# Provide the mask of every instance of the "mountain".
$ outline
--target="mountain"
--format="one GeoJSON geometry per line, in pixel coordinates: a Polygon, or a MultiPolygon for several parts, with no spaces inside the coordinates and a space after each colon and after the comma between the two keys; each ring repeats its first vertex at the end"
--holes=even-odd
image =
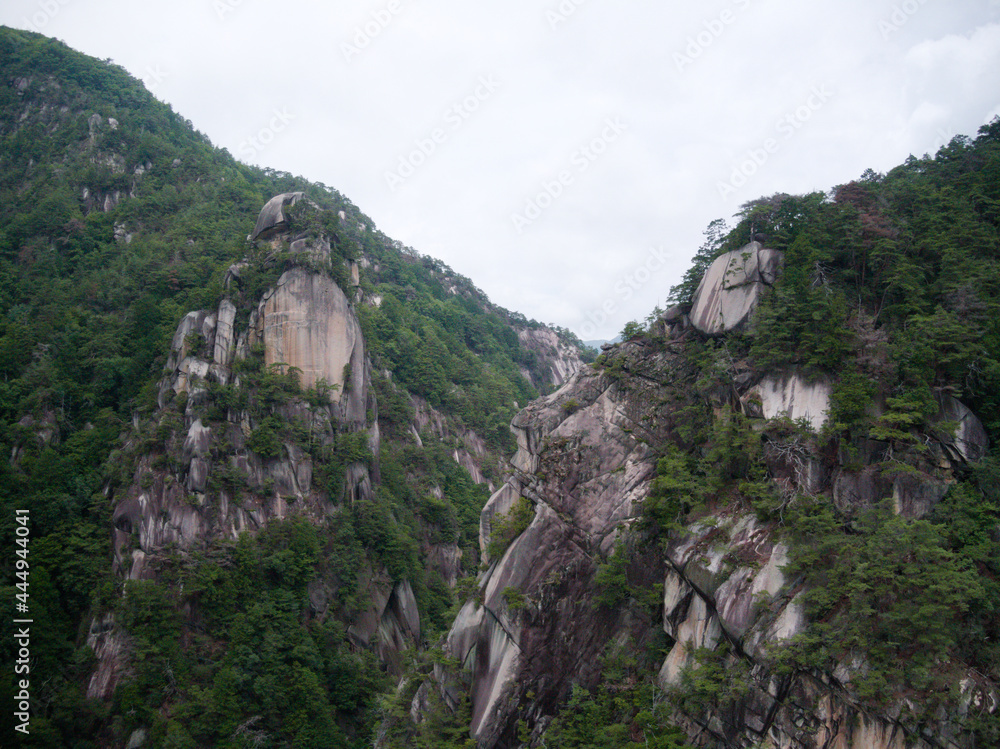
{"type": "MultiPolygon", "coordinates": [[[[521,406],[571,377],[587,354],[576,338],[495,306],[469,279],[387,237],[338,191],[291,175],[245,166],[220,150],[119,68],[35,34],[3,28],[0,35],[0,429],[4,543],[15,549],[18,518],[30,518],[30,580],[25,584],[12,557],[3,565],[5,593],[23,593],[31,616],[30,729],[23,746],[339,746],[366,744],[375,724],[371,711],[410,656],[448,626],[456,592],[479,566],[478,517],[516,446],[507,424],[521,406]]],[[[3,682],[14,694],[14,631],[2,641],[3,682]]],[[[2,735],[16,736],[7,712],[2,735]]]]}
{"type": "Polygon", "coordinates": [[[480,516],[480,539],[487,567],[444,640],[444,658],[432,673],[411,673],[389,710],[379,746],[463,746],[449,731],[467,726],[478,746],[641,747],[986,747],[1000,743],[1000,490],[997,439],[1000,434],[1000,119],[975,138],[956,138],[934,157],[914,158],[883,176],[871,172],[826,194],[773,196],[748,203],[732,231],[714,221],[685,281],[671,293],[678,304],[607,351],[559,390],[528,405],[511,422],[519,444],[506,480],[480,516]]]}

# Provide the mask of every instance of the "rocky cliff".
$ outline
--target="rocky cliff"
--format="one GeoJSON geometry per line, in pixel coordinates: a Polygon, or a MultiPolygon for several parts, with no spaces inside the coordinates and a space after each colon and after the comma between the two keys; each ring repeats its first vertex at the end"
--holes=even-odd
{"type": "Polygon", "coordinates": [[[539,364],[538,372],[534,374],[528,370],[522,370],[522,374],[535,383],[536,387],[543,389],[554,386],[559,388],[576,372],[583,366],[580,348],[561,339],[556,332],[548,328],[527,328],[518,331],[518,339],[522,346],[536,356],[539,364]]]}
{"type": "MultiPolygon", "coordinates": [[[[437,670],[434,686],[454,709],[467,694],[471,705],[471,733],[481,747],[543,746],[553,717],[575,687],[597,688],[606,653],[643,653],[661,628],[668,642],[655,679],[673,703],[672,719],[697,746],[809,748],[973,747],[963,722],[972,711],[991,713],[1000,705],[996,685],[959,661],[943,666],[954,694],[950,702],[884,687],[878,709],[861,692],[868,665],[861,653],[835,653],[837,668],[787,668],[780,654],[813,631],[805,606],[809,589],[801,572],[788,572],[789,548],[782,515],[798,502],[819,501],[853,516],[891,496],[895,513],[912,519],[926,516],[987,447],[980,420],[955,398],[940,393],[937,413],[909,443],[923,445],[894,456],[907,470],[885,471],[892,441],[868,441],[864,460],[820,437],[830,417],[833,382],[791,371],[761,373],[705,338],[748,325],[760,294],[774,282],[781,257],[754,244],[719,258],[706,275],[689,314],[671,309],[649,334],[608,350],[594,367],[577,372],[560,390],[526,407],[510,425],[519,442],[512,473],[482,511],[480,541],[489,566],[481,576],[477,595],[464,604],[445,641],[445,650],[461,667],[437,670]],[[691,450],[717,464],[716,485],[694,509],[685,464],[670,457],[691,450]],[[608,599],[606,570],[615,558],[624,559],[628,591],[608,599]],[[754,446],[759,472],[732,463],[748,457],[731,446],[747,438],[754,446]],[[650,524],[656,502],[674,503],[667,525],[650,524]],[[661,605],[652,611],[641,604],[639,591],[656,588],[661,605]],[[719,681],[708,690],[696,674],[712,663],[719,681]],[[771,511],[763,511],[751,493],[768,493],[771,511]],[[952,430],[935,432],[934,424],[946,421],[952,430]],[[510,538],[511,520],[521,517],[510,538]]],[[[418,716],[427,696],[418,692],[413,709],[418,716]]]]}
{"type": "MultiPolygon", "coordinates": [[[[343,503],[372,499],[380,440],[370,363],[353,305],[331,276],[330,237],[309,228],[292,230],[282,209],[298,202],[301,192],[276,196],[263,209],[251,238],[266,243],[271,252],[285,254],[287,268],[253,305],[240,288],[246,263],[232,266],[226,276],[227,293],[216,310],[189,312],[178,325],[159,389],[157,414],[151,424],[139,424],[129,449],[137,456],[131,485],[117,498],[113,515],[115,572],[128,580],[155,579],[168,556],[184,555],[265,527],[272,520],[304,515],[316,523],[343,512],[343,503]],[[343,486],[316,481],[312,453],[336,449],[350,434],[360,437],[364,448],[343,463],[343,486]]],[[[347,630],[362,648],[378,640],[378,650],[384,662],[395,663],[400,652],[420,639],[420,620],[410,583],[395,583],[382,569],[368,567],[361,585],[370,604],[347,630]]],[[[93,697],[109,698],[128,660],[127,635],[107,616],[93,622],[89,642],[101,661],[87,691],[93,697]]],[[[323,581],[314,589],[314,607],[321,617],[326,610],[323,581]]]]}

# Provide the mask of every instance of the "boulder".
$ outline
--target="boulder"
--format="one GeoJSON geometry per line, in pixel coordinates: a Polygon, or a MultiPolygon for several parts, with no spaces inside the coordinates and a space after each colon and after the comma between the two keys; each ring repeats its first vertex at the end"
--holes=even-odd
{"type": "Polygon", "coordinates": [[[839,512],[849,516],[853,515],[860,509],[876,504],[893,493],[893,487],[890,481],[884,477],[878,468],[869,466],[860,472],[853,472],[845,470],[840,470],[834,479],[832,489],[834,505],[839,512]]]}
{"type": "Polygon", "coordinates": [[[287,206],[293,205],[304,197],[304,193],[299,192],[279,194],[268,201],[259,214],[254,230],[250,236],[250,240],[266,239],[287,227],[287,219],[283,210],[287,206]]]}
{"type": "Polygon", "coordinates": [[[752,242],[742,248],[725,254],[715,260],[703,277],[693,298],[690,319],[695,328],[707,335],[719,335],[739,328],[745,325],[765,289],[773,284],[780,272],[783,255],[779,251],[763,248],[759,242],[752,242]]]}
{"type": "Polygon", "coordinates": [[[894,509],[896,513],[909,518],[920,518],[928,514],[947,494],[950,484],[924,475],[906,473],[896,477],[893,483],[893,491],[894,509]]]}
{"type": "Polygon", "coordinates": [[[988,450],[989,442],[986,432],[981,422],[972,411],[954,397],[942,393],[937,397],[941,409],[932,422],[939,427],[938,436],[952,454],[967,462],[974,462],[982,459],[988,450]]]}

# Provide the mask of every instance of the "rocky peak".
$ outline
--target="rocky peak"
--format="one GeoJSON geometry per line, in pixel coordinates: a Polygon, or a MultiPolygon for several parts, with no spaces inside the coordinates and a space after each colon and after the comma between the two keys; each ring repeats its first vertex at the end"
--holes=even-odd
{"type": "MultiPolygon", "coordinates": [[[[277,424],[296,424],[312,443],[331,445],[345,435],[358,434],[373,457],[379,454],[377,407],[365,343],[352,303],[328,273],[314,269],[314,258],[330,251],[325,237],[295,236],[292,257],[301,256],[309,266],[292,266],[251,307],[245,327],[238,326],[240,265],[231,270],[230,292],[214,310],[191,311],[181,319],[173,338],[158,398],[159,409],[152,424],[141,428],[161,436],[163,456],[139,450],[132,483],[117,500],[114,515],[115,570],[126,579],[155,579],[161,557],[171,549],[186,553],[216,540],[235,539],[242,532],[259,530],[272,520],[299,514],[318,521],[337,513],[342,500],[372,499],[378,462],[345,465],[343,498],[313,479],[313,458],[287,431],[276,430],[277,424]],[[297,392],[261,404],[254,383],[263,378],[285,377],[298,372],[297,392]]],[[[420,625],[410,584],[393,584],[380,569],[368,569],[371,606],[350,629],[351,636],[364,648],[380,632],[379,651],[385,661],[399,667],[398,652],[419,637],[420,625]]],[[[92,696],[108,696],[127,661],[127,635],[104,619],[95,624],[91,644],[101,661],[89,687],[92,696]]],[[[302,195],[294,193],[273,198],[262,211],[256,235],[288,242],[290,235],[282,209],[302,195]]],[[[325,600],[322,585],[313,594],[320,609],[325,600]]]]}
{"type": "Polygon", "coordinates": [[[292,192],[277,195],[270,199],[261,210],[253,231],[249,237],[252,242],[261,239],[265,239],[288,228],[288,222],[284,211],[286,207],[294,205],[305,196],[303,192],[292,192]]]}

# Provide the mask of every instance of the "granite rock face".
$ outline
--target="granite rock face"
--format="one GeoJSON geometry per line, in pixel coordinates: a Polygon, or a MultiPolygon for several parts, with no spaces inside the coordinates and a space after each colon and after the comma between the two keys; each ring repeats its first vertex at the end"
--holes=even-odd
{"type": "Polygon", "coordinates": [[[939,426],[938,435],[951,454],[956,456],[967,462],[974,462],[983,458],[989,447],[988,437],[980,420],[963,404],[954,397],[942,393],[937,397],[941,409],[933,421],[939,426]]]}
{"type": "MultiPolygon", "coordinates": [[[[510,711],[523,694],[523,683],[553,672],[590,681],[597,676],[597,655],[612,632],[646,628],[650,623],[630,613],[620,617],[594,611],[589,588],[597,568],[595,555],[613,548],[618,529],[636,515],[634,504],[645,495],[654,466],[648,447],[628,434],[628,421],[599,375],[581,370],[561,390],[532,404],[515,419],[513,428],[519,444],[513,475],[491,498],[481,516],[480,541],[484,549],[497,515],[506,513],[521,496],[531,500],[535,516],[526,530],[517,537],[481,578],[482,606],[470,601],[457,619],[446,641],[450,654],[471,669],[472,734],[486,746],[498,745],[509,730],[510,711]],[[523,609],[512,608],[503,592],[512,589],[522,591],[528,600],[523,609]],[[564,407],[572,397],[575,410],[564,407]]],[[[540,691],[538,699],[545,705],[560,697],[566,684],[554,683],[540,691]]],[[[443,679],[444,695],[454,703],[461,689],[456,682],[443,679]]]]}
{"type": "Polygon", "coordinates": [[[804,418],[812,429],[818,431],[827,421],[833,384],[827,379],[808,381],[794,372],[780,375],[768,375],[750,392],[758,397],[764,418],[770,419],[782,417],[795,421],[804,418]]]}
{"type": "Polygon", "coordinates": [[[267,202],[260,213],[253,231],[250,236],[250,240],[266,239],[278,232],[287,228],[287,220],[283,209],[296,203],[305,196],[301,191],[276,195],[267,202]]]}
{"type": "Polygon", "coordinates": [[[329,396],[332,403],[340,405],[344,419],[354,422],[364,421],[366,392],[364,342],[359,323],[345,294],[330,277],[294,267],[282,275],[273,290],[266,294],[249,332],[249,344],[263,342],[266,366],[278,365],[299,370],[302,388],[309,388],[324,380],[331,389],[329,396]]]}
{"type": "Polygon", "coordinates": [[[518,339],[523,347],[535,353],[545,376],[538,376],[526,370],[521,371],[536,387],[541,388],[553,386],[560,387],[568,381],[583,365],[579,352],[576,348],[562,341],[553,330],[546,328],[528,328],[518,331],[518,339]]]}
{"type": "Polygon", "coordinates": [[[752,242],[742,248],[725,254],[715,260],[705,274],[693,298],[690,320],[694,327],[704,334],[714,336],[738,329],[746,325],[759,299],[766,289],[774,284],[780,273],[783,253],[765,248],[758,242],[752,242]]]}

